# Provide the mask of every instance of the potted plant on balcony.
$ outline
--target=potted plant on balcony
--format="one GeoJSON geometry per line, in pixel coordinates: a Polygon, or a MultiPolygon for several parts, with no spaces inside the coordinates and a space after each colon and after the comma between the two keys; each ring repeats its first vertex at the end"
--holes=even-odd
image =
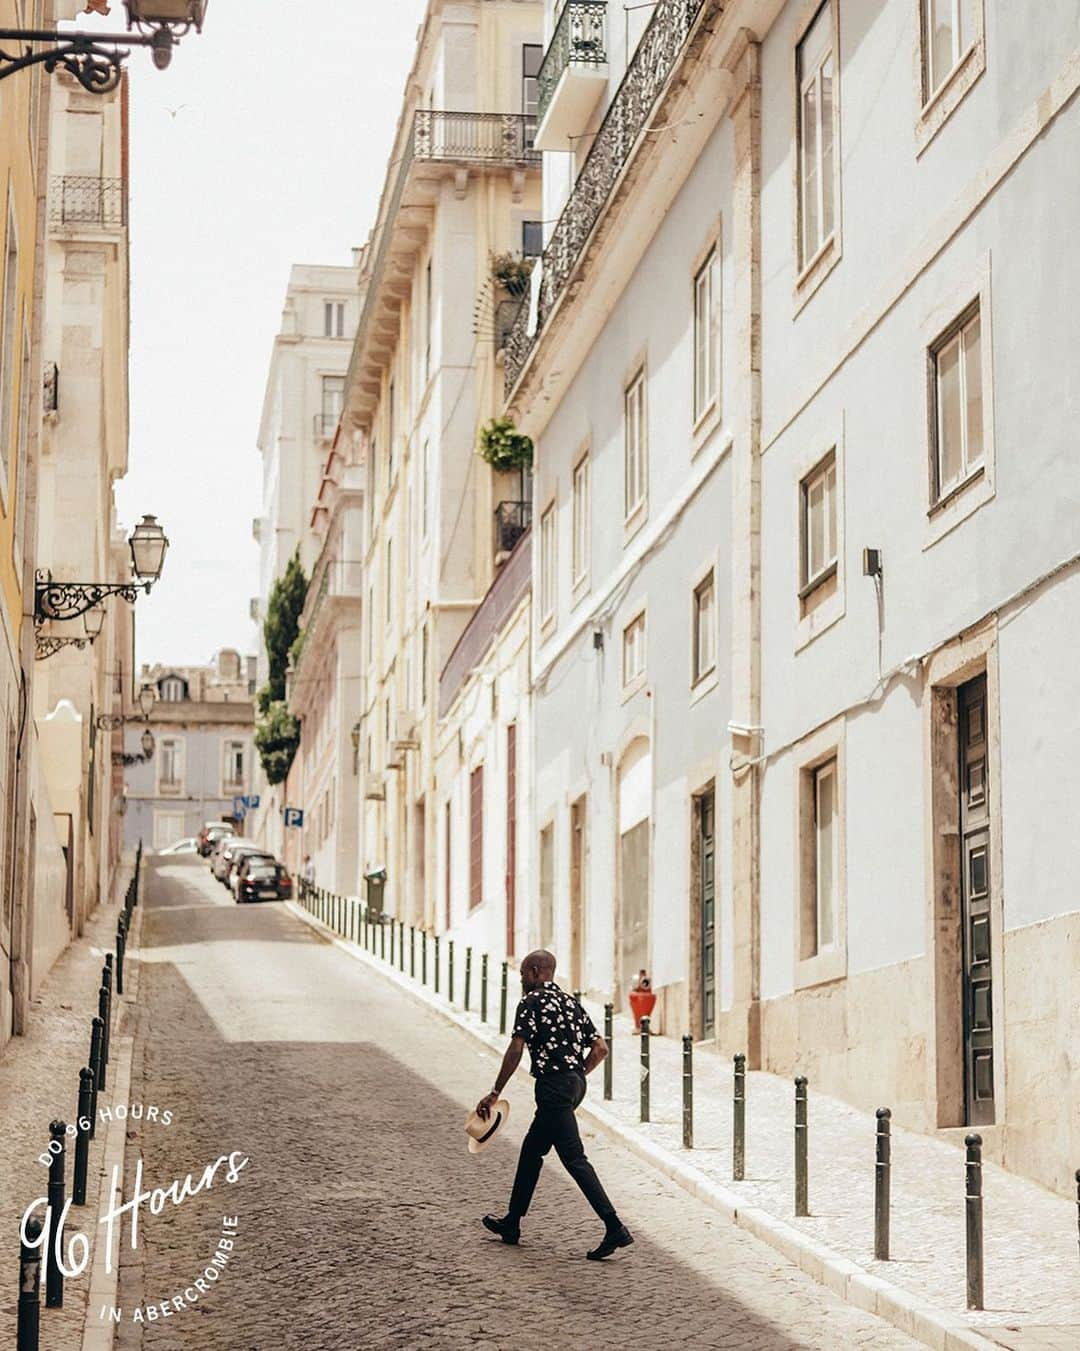
{"type": "Polygon", "coordinates": [[[511,297],[522,297],[527,293],[532,269],[532,261],[517,256],[510,252],[492,255],[491,269],[493,279],[511,297]]]}
{"type": "Polygon", "coordinates": [[[533,444],[531,438],[517,430],[512,418],[498,417],[492,419],[479,431],[478,452],[482,459],[498,472],[523,472],[533,465],[533,444]]]}

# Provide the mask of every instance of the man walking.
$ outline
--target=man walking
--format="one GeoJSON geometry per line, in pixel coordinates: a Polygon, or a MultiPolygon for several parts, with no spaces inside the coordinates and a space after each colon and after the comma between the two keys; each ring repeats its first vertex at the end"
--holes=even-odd
{"type": "Polygon", "coordinates": [[[517,1008],[511,1041],[491,1092],[477,1104],[477,1114],[485,1120],[519,1065],[524,1048],[528,1045],[535,1084],[536,1115],[523,1141],[507,1214],[503,1217],[485,1216],[482,1224],[508,1244],[519,1243],[520,1224],[529,1207],[547,1153],[553,1146],[560,1160],[605,1225],[604,1239],[586,1255],[591,1260],[601,1260],[632,1243],[634,1238],[619,1219],[585,1153],[579,1133],[575,1112],[586,1093],[586,1076],[607,1056],[607,1046],[581,1004],[554,984],[556,961],[551,953],[540,949],[525,958],[520,968],[524,995],[517,1008]]]}

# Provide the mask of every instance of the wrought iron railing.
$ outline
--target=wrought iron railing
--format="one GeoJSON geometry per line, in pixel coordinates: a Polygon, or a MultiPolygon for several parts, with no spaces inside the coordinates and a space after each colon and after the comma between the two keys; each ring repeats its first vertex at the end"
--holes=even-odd
{"type": "Polygon", "coordinates": [[[542,121],[563,73],[570,64],[597,66],[607,61],[605,39],[607,0],[567,0],[557,21],[553,35],[538,72],[538,121],[542,121]]]}
{"type": "Polygon", "coordinates": [[[494,334],[495,350],[500,352],[504,348],[509,335],[525,302],[525,298],[521,296],[516,296],[496,302],[494,318],[494,334]]]}
{"type": "Polygon", "coordinates": [[[127,185],[124,179],[93,176],[68,176],[54,176],[51,185],[50,218],[54,224],[98,225],[104,227],[127,225],[127,185]]]}
{"type": "Polygon", "coordinates": [[[512,391],[549,314],[562,295],[590,239],[592,232],[623,172],[624,166],[677,62],[705,0],[659,0],[595,138],[584,165],[544,251],[536,327],[530,335],[528,307],[520,313],[506,344],[504,373],[506,394],[512,391]]]}
{"type": "Polygon", "coordinates": [[[510,554],[530,525],[532,517],[532,503],[528,501],[503,501],[498,504],[495,511],[495,556],[510,554]]]}

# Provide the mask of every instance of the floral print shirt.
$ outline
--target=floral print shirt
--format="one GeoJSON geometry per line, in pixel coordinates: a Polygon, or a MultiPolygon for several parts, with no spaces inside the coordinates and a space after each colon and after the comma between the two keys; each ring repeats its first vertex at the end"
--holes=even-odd
{"type": "Polygon", "coordinates": [[[598,1033],[589,1015],[577,1000],[562,990],[552,981],[547,981],[525,995],[517,1007],[512,1036],[524,1041],[530,1050],[531,1072],[534,1077],[569,1071],[582,1073],[586,1059],[598,1033]]]}

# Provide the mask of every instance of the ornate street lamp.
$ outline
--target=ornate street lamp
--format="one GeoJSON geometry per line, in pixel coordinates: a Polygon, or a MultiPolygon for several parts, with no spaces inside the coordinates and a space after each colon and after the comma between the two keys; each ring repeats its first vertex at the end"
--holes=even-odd
{"type": "Polygon", "coordinates": [[[154,516],[146,515],[133,531],[129,541],[135,580],[124,583],[89,583],[56,581],[48,569],[38,569],[35,586],[35,625],[40,626],[47,621],[67,621],[78,617],[99,606],[106,597],[116,594],[133,605],[140,590],[148,592],[160,576],[169,541],[154,516]]]}
{"type": "Polygon", "coordinates": [[[82,615],[85,637],[64,637],[51,635],[44,635],[39,632],[35,633],[35,660],[46,660],[64,647],[72,646],[80,650],[93,644],[102,631],[105,615],[104,605],[97,605],[87,611],[82,615]]]}
{"type": "MultiPolygon", "coordinates": [[[[153,685],[144,684],[141,688],[136,700],[139,712],[128,714],[100,714],[95,720],[95,726],[101,731],[114,731],[132,723],[148,721],[156,700],[156,691],[153,685]]],[[[149,727],[143,736],[149,735],[149,727]]]]}
{"type": "MultiPolygon", "coordinates": [[[[19,55],[0,49],[0,80],[34,64],[42,64],[49,74],[61,65],[91,93],[107,94],[119,86],[124,64],[133,46],[149,47],[154,64],[161,71],[170,65],[174,45],[193,28],[201,33],[208,0],[124,0],[128,16],[128,34],[98,33],[91,29],[42,30],[0,29],[0,40],[26,44],[19,55]]],[[[99,0],[88,0],[86,12],[108,13],[108,5],[99,0]]]]}
{"type": "Polygon", "coordinates": [[[155,748],[155,740],[148,727],[143,733],[140,739],[141,753],[123,753],[117,752],[113,754],[112,761],[114,765],[128,767],[148,762],[152,759],[155,748]]]}

